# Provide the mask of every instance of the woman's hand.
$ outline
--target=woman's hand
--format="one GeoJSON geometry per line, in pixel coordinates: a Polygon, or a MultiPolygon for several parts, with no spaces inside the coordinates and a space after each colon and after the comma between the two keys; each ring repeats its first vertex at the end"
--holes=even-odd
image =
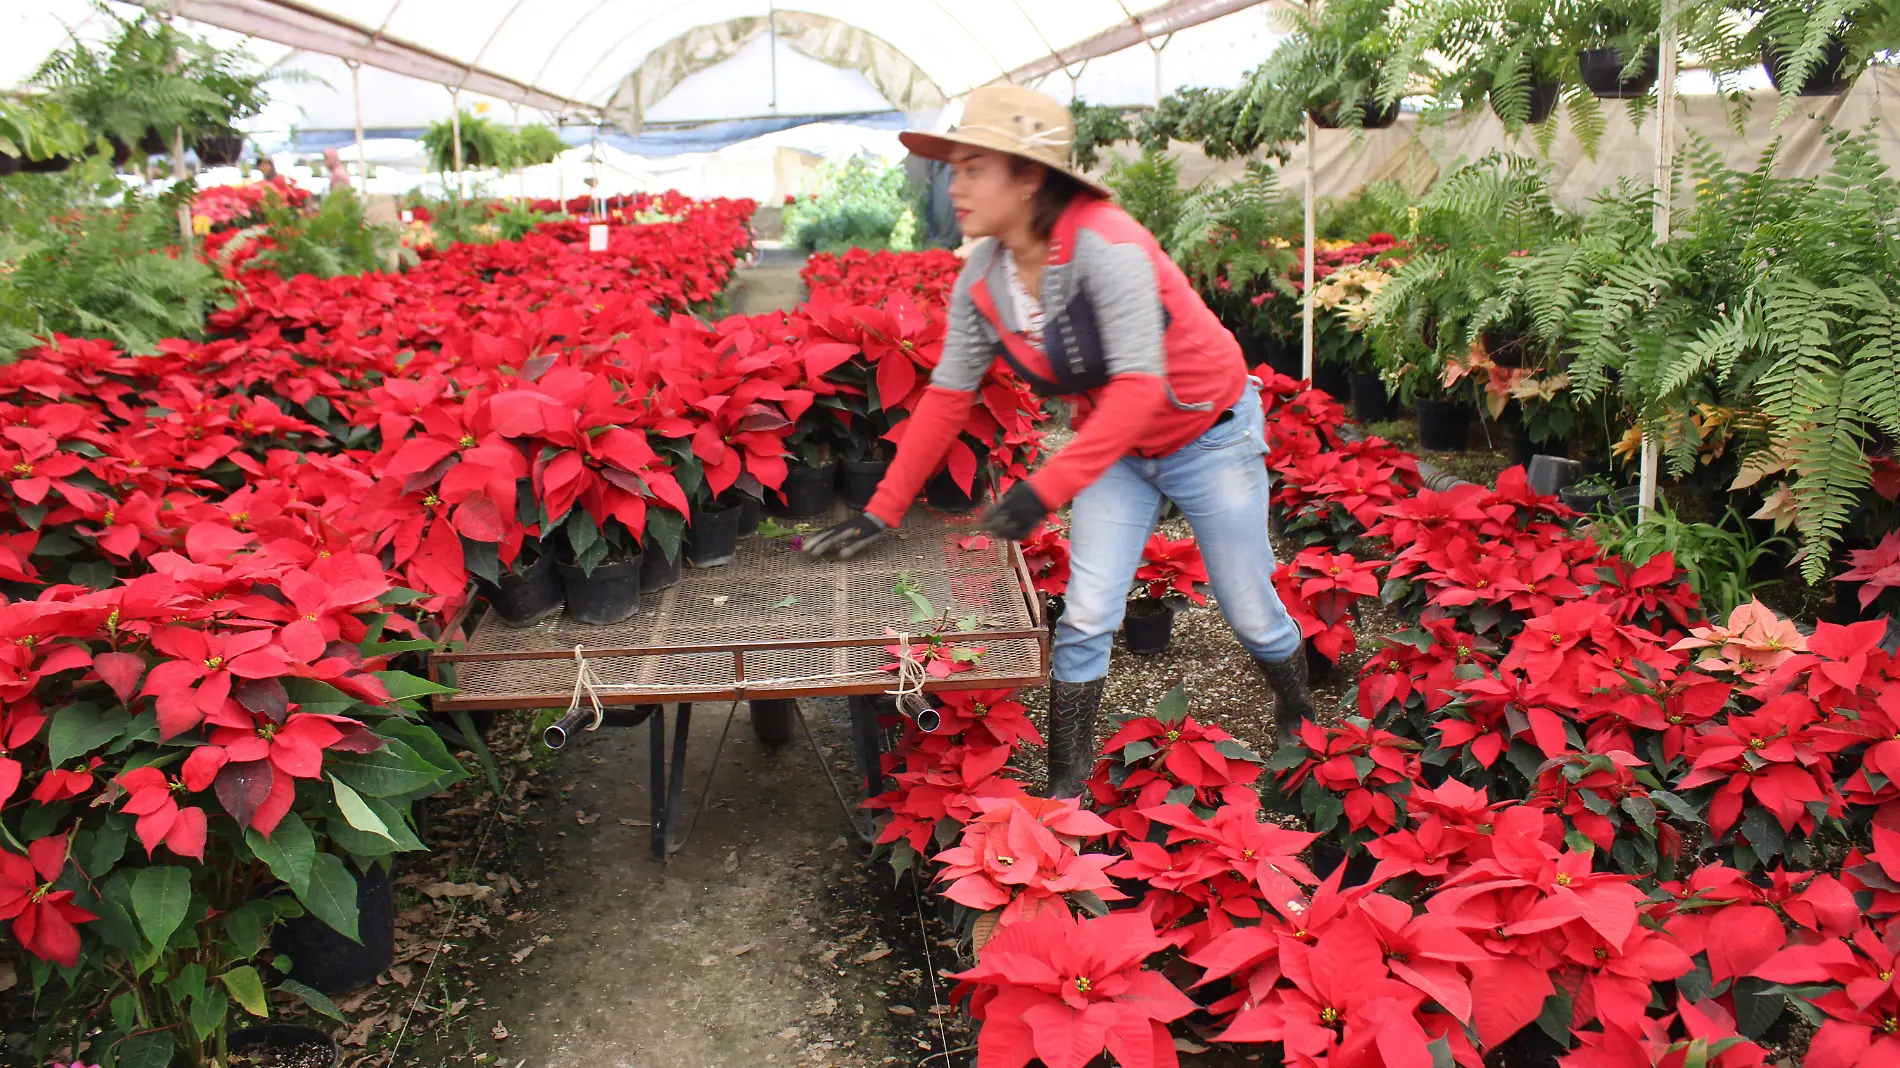
{"type": "Polygon", "coordinates": [[[1026,481],[1019,481],[1012,486],[996,504],[984,515],[984,526],[991,534],[1009,541],[1021,541],[1032,533],[1049,515],[1050,510],[1026,481]]]}
{"type": "Polygon", "coordinates": [[[803,552],[814,557],[834,556],[842,560],[848,560],[881,539],[891,529],[884,521],[867,512],[806,538],[801,547],[803,552]]]}

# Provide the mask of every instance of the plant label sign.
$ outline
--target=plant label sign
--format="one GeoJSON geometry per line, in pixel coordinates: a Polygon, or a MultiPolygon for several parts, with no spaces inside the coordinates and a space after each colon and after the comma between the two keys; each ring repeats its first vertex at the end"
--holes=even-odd
{"type": "Polygon", "coordinates": [[[589,225],[589,250],[593,252],[605,252],[608,247],[608,226],[602,222],[589,225]]]}
{"type": "Polygon", "coordinates": [[[414,212],[410,209],[403,209],[400,214],[400,219],[402,223],[407,224],[414,222],[414,212]]]}

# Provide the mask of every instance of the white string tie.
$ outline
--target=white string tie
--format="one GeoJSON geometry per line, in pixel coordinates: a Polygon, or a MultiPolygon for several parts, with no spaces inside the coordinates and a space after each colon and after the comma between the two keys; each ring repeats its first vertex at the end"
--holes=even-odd
{"type": "Polygon", "coordinates": [[[583,646],[577,645],[574,650],[576,665],[576,677],[569,707],[570,714],[581,708],[583,692],[592,705],[593,719],[584,730],[595,731],[601,726],[604,718],[604,708],[597,690],[597,679],[582,652],[583,646]]]}

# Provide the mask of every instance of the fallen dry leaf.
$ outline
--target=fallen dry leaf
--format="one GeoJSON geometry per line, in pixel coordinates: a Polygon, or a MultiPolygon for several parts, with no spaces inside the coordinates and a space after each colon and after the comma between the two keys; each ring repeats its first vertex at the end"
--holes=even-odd
{"type": "Polygon", "coordinates": [[[892,949],[880,942],[876,947],[857,957],[856,962],[861,964],[873,962],[888,956],[892,953],[892,949]]]}
{"type": "Polygon", "coordinates": [[[498,1041],[503,1041],[510,1037],[509,1033],[502,1022],[498,1021],[491,1032],[494,1039],[498,1041]]]}
{"type": "Polygon", "coordinates": [[[651,821],[625,818],[621,818],[616,821],[622,826],[637,827],[649,827],[651,821]]]}
{"type": "Polygon", "coordinates": [[[1178,1036],[1174,1038],[1175,1051],[1193,1055],[1206,1052],[1208,1047],[1196,1043],[1189,1039],[1178,1036]]]}
{"type": "Polygon", "coordinates": [[[728,874],[735,873],[739,866],[739,854],[737,849],[729,852],[727,857],[723,866],[723,870],[728,874]]]}
{"type": "Polygon", "coordinates": [[[538,946],[531,944],[509,954],[514,964],[519,965],[528,958],[538,946]]]}
{"type": "Polygon", "coordinates": [[[391,980],[405,988],[412,980],[412,970],[407,964],[391,966],[387,973],[391,980]]]}
{"type": "Polygon", "coordinates": [[[13,963],[9,961],[0,961],[0,991],[5,991],[17,985],[17,975],[13,963]]]}
{"type": "Polygon", "coordinates": [[[581,810],[576,810],[576,822],[580,825],[584,826],[593,824],[600,819],[600,813],[589,814],[581,810]]]}
{"type": "Polygon", "coordinates": [[[716,955],[708,954],[699,962],[701,967],[711,967],[718,963],[720,958],[716,955]]]}
{"type": "Polygon", "coordinates": [[[775,1037],[784,1040],[792,1040],[798,1038],[802,1033],[800,1028],[796,1027],[789,1027],[777,1033],[775,1037]]]}
{"type": "Polygon", "coordinates": [[[465,1009],[468,1004],[468,998],[463,998],[454,1001],[448,1004],[443,1011],[444,1018],[451,1018],[458,1015],[465,1009]]]}
{"type": "Polygon", "coordinates": [[[359,1021],[343,1041],[345,1045],[356,1046],[360,1047],[366,1045],[368,1039],[385,1020],[387,1013],[378,1013],[366,1017],[359,1021]]]}
{"type": "Polygon", "coordinates": [[[915,1014],[915,1010],[909,1006],[903,1005],[892,1005],[887,1008],[891,1014],[901,1016],[911,1016],[915,1014]]]}

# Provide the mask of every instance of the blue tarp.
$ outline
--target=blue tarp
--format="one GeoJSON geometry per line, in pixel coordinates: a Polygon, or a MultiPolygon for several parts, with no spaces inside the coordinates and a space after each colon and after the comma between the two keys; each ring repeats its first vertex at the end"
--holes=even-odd
{"type": "MultiPolygon", "coordinates": [[[[816,122],[842,123],[879,129],[900,130],[906,127],[906,115],[897,111],[820,116],[791,116],[730,120],[698,124],[670,126],[650,126],[638,135],[630,135],[615,129],[603,129],[599,139],[623,151],[653,157],[695,152],[708,152],[767,134],[816,122]]],[[[314,152],[355,143],[352,130],[310,130],[296,132],[290,147],[295,152],[314,152]]],[[[365,129],[365,139],[419,139],[426,132],[422,129],[365,129]]],[[[590,127],[566,127],[558,131],[570,146],[588,145],[594,133],[590,127]]]]}

